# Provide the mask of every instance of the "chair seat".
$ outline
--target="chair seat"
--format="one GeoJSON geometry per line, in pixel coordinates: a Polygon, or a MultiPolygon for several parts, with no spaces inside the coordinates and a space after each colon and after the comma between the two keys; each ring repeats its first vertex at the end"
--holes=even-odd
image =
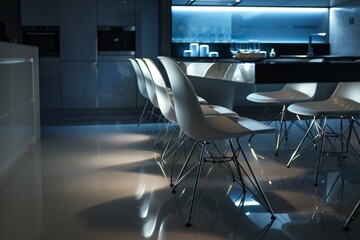
{"type": "Polygon", "coordinates": [[[247,135],[252,135],[260,133],[275,133],[279,130],[276,128],[252,119],[241,117],[233,118],[224,116],[215,115],[211,116],[206,116],[206,120],[213,129],[213,130],[206,133],[201,133],[201,140],[206,141],[213,141],[223,139],[236,138],[247,135]]]}
{"type": "MultiPolygon", "coordinates": [[[[200,104],[208,104],[208,102],[203,98],[199,96],[197,96],[197,98],[200,104]]],[[[173,94],[171,88],[168,88],[169,95],[171,98],[172,100],[173,98],[173,94]]],[[[172,101],[173,103],[173,100],[172,101]]]]}
{"type": "Polygon", "coordinates": [[[288,108],[288,111],[292,112],[296,114],[307,116],[318,116],[322,115],[333,116],[339,116],[343,115],[347,116],[356,114],[360,114],[360,105],[358,102],[345,98],[336,96],[338,97],[331,97],[328,99],[321,101],[307,102],[291,104],[288,108]]]}
{"type": "Polygon", "coordinates": [[[255,120],[249,118],[241,117],[235,118],[237,119],[222,116],[218,116],[214,117],[208,116],[206,119],[212,127],[223,132],[227,134],[235,134],[235,136],[242,136],[251,134],[264,133],[275,133],[278,131],[277,128],[271,126],[255,120]]]}
{"type": "Polygon", "coordinates": [[[199,96],[197,96],[197,98],[200,104],[208,104],[208,102],[203,98],[199,96]]]}
{"type": "Polygon", "coordinates": [[[239,115],[235,112],[227,108],[221,106],[215,105],[200,105],[201,108],[205,116],[218,115],[220,114],[224,116],[233,117],[238,117],[239,115]]]}
{"type": "MultiPolygon", "coordinates": [[[[205,115],[209,116],[210,115],[219,115],[219,114],[230,117],[238,117],[239,115],[235,112],[227,108],[217,105],[208,105],[206,101],[207,100],[203,100],[206,102],[202,102],[200,101],[201,97],[197,96],[199,103],[204,114],[205,115]]],[[[171,99],[172,102],[174,102],[173,98],[174,98],[172,91],[171,93],[170,91],[169,95],[171,99]]]]}
{"type": "Polygon", "coordinates": [[[304,101],[312,98],[308,95],[298,91],[290,89],[285,89],[287,90],[283,90],[271,92],[258,92],[249,94],[247,97],[248,100],[253,102],[262,103],[289,103],[293,102],[304,101]]]}

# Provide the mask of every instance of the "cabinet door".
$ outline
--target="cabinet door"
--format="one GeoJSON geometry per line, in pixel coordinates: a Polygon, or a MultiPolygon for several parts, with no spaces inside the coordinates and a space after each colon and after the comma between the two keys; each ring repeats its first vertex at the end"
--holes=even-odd
{"type": "Polygon", "coordinates": [[[62,89],[62,109],[91,109],[98,108],[98,74],[97,67],[96,63],[88,61],[89,62],[61,62],[62,89]]]}
{"type": "Polygon", "coordinates": [[[41,110],[61,109],[61,90],[60,59],[57,57],[40,57],[39,60],[39,69],[40,79],[39,77],[40,85],[40,104],[41,110]]]}
{"type": "Polygon", "coordinates": [[[135,25],[135,7],[134,0],[118,1],[120,0],[98,0],[98,25],[109,26],[126,26],[131,25],[131,26],[135,25]]]}
{"type": "Polygon", "coordinates": [[[136,107],[136,80],[134,72],[131,65],[129,61],[99,61],[99,104],[100,108],[129,108],[136,107]]]}
{"type": "Polygon", "coordinates": [[[97,57],[97,33],[96,0],[79,0],[75,1],[71,0],[62,0],[59,2],[60,10],[60,42],[61,60],[67,60],[72,61],[76,60],[85,61],[96,61],[97,57]]]}
{"type": "Polygon", "coordinates": [[[138,0],[137,3],[136,26],[136,53],[137,57],[148,57],[154,59],[159,55],[159,10],[158,12],[159,5],[158,1],[148,0],[138,0]]]}
{"type": "Polygon", "coordinates": [[[21,0],[21,25],[34,25],[36,26],[49,25],[59,26],[59,15],[58,0],[21,0]]]}

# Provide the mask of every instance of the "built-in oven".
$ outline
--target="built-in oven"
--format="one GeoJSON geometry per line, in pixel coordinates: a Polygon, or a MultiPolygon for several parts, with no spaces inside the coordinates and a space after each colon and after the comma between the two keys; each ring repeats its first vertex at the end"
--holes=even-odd
{"type": "Polygon", "coordinates": [[[22,26],[22,43],[28,45],[37,46],[39,51],[39,56],[59,56],[60,54],[59,26],[22,26]]]}
{"type": "Polygon", "coordinates": [[[98,26],[98,50],[100,55],[105,54],[103,55],[111,54],[130,55],[134,55],[136,50],[135,31],[135,26],[125,26],[121,27],[107,26],[98,26]]]}

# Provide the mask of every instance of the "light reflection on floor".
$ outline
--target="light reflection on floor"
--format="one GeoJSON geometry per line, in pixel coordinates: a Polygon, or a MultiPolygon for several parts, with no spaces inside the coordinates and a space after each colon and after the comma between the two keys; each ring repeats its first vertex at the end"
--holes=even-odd
{"type": "MultiPolygon", "coordinates": [[[[175,194],[171,193],[168,176],[170,161],[161,162],[159,151],[152,148],[152,141],[149,137],[149,126],[139,127],[135,125],[106,125],[49,127],[43,128],[43,137],[40,142],[29,149],[22,164],[16,173],[0,190],[0,240],[35,239],[55,240],[60,239],[188,239],[346,239],[358,239],[360,231],[358,219],[351,224],[349,231],[343,231],[342,227],[360,195],[360,163],[351,157],[342,160],[342,167],[340,171],[337,157],[328,159],[320,175],[318,187],[313,187],[315,149],[310,149],[292,164],[291,168],[286,168],[286,163],[301,136],[295,129],[291,132],[289,140],[282,144],[278,157],[274,157],[274,135],[258,135],[251,140],[256,158],[247,146],[246,138],[242,140],[253,168],[268,198],[276,216],[276,220],[272,220],[269,214],[250,191],[243,194],[241,186],[237,183],[216,164],[206,163],[203,170],[197,203],[192,220],[192,227],[185,227],[194,178],[194,173],[180,185],[175,194]]],[[[183,157],[175,165],[176,173],[182,165],[183,157]]]]}

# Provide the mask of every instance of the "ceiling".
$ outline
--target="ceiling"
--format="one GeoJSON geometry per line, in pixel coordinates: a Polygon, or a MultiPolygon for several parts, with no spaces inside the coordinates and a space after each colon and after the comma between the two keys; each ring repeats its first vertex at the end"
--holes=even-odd
{"type": "Polygon", "coordinates": [[[329,7],[336,6],[343,3],[348,2],[355,1],[357,0],[241,0],[238,4],[238,0],[172,0],[172,5],[179,6],[184,6],[188,5],[197,6],[256,6],[279,7],[329,7]]]}

